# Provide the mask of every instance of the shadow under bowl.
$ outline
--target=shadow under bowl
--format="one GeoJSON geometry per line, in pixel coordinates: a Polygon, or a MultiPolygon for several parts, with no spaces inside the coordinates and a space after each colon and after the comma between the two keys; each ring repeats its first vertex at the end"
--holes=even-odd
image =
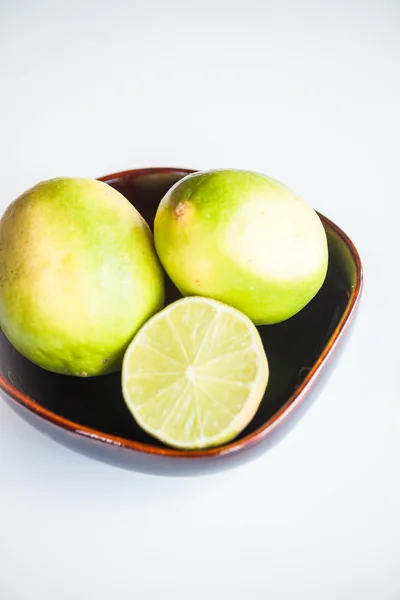
{"type": "MultiPolygon", "coordinates": [[[[84,379],[58,375],[41,369],[20,355],[0,330],[0,391],[10,406],[35,427],[59,442],[85,454],[118,466],[151,473],[182,475],[197,473],[234,466],[258,455],[288,432],[308,408],[331,370],[344,343],[339,343],[347,331],[359,300],[362,286],[362,268],[360,258],[354,245],[343,231],[326,217],[320,215],[327,234],[329,247],[329,266],[327,276],[322,288],[311,302],[299,313],[283,323],[258,328],[269,360],[270,378],[268,387],[256,415],[244,431],[234,441],[215,448],[192,451],[175,450],[164,445],[148,435],[136,424],[123,401],[119,373],[101,377],[84,379]]],[[[192,170],[173,168],[147,168],[113,174],[100,179],[119,191],[133,204],[152,227],[159,202],[168,189],[192,170]]],[[[167,280],[167,303],[181,297],[171,282],[167,280]]]]}

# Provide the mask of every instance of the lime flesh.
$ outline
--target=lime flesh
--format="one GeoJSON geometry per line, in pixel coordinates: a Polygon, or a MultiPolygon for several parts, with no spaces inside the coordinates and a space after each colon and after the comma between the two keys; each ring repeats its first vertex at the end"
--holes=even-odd
{"type": "Polygon", "coordinates": [[[135,336],[124,357],[122,373],[122,386],[125,402],[138,424],[151,435],[173,447],[189,449],[203,448],[218,445],[233,439],[247,426],[259,406],[268,381],[268,362],[257,330],[251,321],[239,311],[214,300],[197,297],[190,297],[175,302],[150,319],[135,336]]]}

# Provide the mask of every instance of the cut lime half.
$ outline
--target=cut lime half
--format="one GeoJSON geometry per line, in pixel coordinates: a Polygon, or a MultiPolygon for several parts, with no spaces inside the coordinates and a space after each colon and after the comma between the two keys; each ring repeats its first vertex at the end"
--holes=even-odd
{"type": "Polygon", "coordinates": [[[253,323],[238,310],[211,299],[196,297],[187,297],[171,304],[148,321],[139,331],[128,348],[123,361],[122,378],[123,395],[128,408],[139,425],[150,434],[170,446],[185,449],[195,449],[219,445],[235,438],[251,420],[258,408],[266,388],[269,373],[267,360],[259,334],[253,323]]]}

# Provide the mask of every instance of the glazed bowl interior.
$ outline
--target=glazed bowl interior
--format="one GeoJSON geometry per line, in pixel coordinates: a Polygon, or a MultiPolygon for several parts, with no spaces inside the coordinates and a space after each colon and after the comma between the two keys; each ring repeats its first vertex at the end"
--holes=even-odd
{"type": "MultiPolygon", "coordinates": [[[[329,241],[329,269],[324,285],[317,295],[300,313],[283,323],[259,328],[270,366],[270,381],[260,407],[252,421],[239,437],[225,447],[197,452],[197,455],[214,455],[240,446],[265,434],[307,387],[325,359],[354,307],[360,290],[361,270],[357,253],[351,242],[343,232],[326,218],[321,216],[329,241]]],[[[83,379],[59,375],[42,370],[20,355],[0,331],[0,386],[10,399],[55,425],[77,434],[89,435],[96,439],[139,451],[174,456],[185,453],[167,448],[140,429],[126,407],[122,397],[119,373],[102,377],[83,379]]],[[[158,203],[166,191],[189,171],[184,169],[142,169],[101,178],[124,195],[136,206],[152,228],[158,203]]],[[[167,303],[178,298],[179,294],[172,284],[167,281],[167,303]]]]}

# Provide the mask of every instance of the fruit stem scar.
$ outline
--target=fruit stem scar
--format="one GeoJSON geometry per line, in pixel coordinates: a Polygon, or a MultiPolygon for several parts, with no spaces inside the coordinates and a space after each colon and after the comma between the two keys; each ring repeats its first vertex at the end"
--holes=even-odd
{"type": "Polygon", "coordinates": [[[186,207],[184,202],[178,202],[174,210],[174,216],[178,219],[185,213],[186,207]]]}

